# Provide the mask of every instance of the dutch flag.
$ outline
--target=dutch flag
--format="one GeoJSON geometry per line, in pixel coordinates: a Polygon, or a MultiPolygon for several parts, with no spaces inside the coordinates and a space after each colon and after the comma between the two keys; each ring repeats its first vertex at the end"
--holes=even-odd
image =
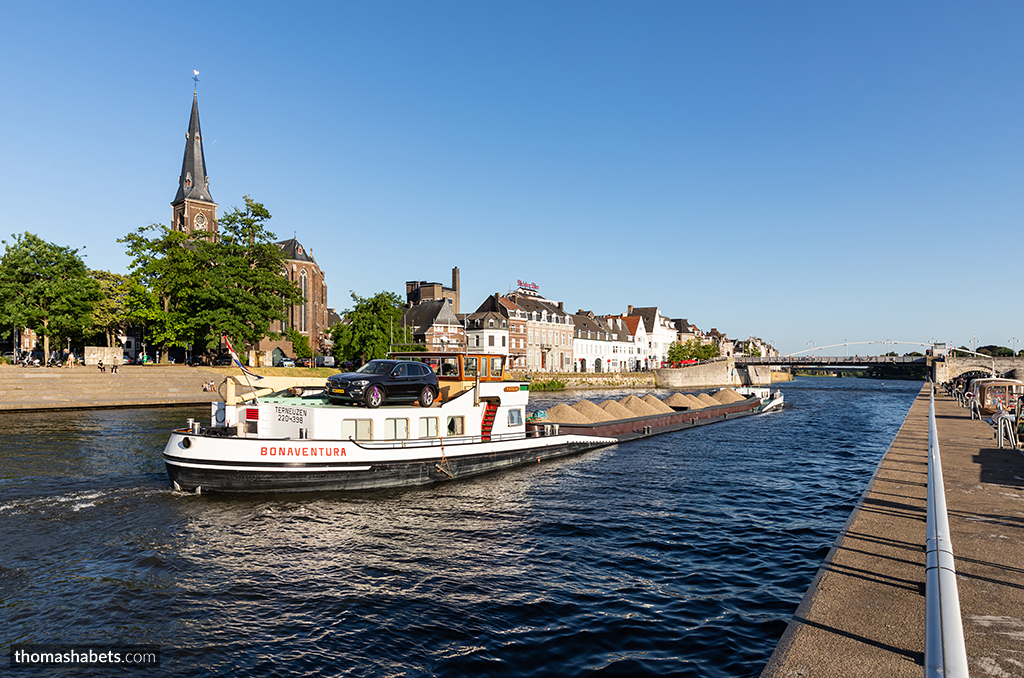
{"type": "Polygon", "coordinates": [[[262,379],[262,377],[248,370],[241,362],[237,354],[230,343],[228,337],[224,334],[223,339],[226,345],[234,363],[247,375],[257,380],[262,379]]]}

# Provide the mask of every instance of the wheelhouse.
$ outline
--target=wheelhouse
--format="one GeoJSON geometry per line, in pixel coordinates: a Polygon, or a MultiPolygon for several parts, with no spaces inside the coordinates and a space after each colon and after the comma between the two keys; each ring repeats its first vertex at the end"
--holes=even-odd
{"type": "Polygon", "coordinates": [[[429,366],[437,376],[442,397],[446,401],[480,383],[507,381],[507,356],[479,353],[425,352],[400,352],[391,354],[392,359],[409,360],[423,363],[429,366]]]}

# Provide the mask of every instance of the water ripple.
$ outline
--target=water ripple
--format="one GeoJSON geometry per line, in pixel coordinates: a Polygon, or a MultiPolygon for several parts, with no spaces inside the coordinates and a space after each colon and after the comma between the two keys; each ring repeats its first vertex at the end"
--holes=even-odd
{"type": "MultiPolygon", "coordinates": [[[[365,494],[223,498],[175,493],[168,488],[159,454],[168,430],[188,417],[204,418],[202,408],[77,412],[60,418],[27,413],[0,415],[12,444],[0,451],[0,516],[7,536],[0,560],[0,636],[9,642],[152,643],[162,646],[164,675],[455,676],[751,676],[759,674],[804,591],[905,415],[921,384],[844,379],[804,379],[785,386],[788,407],[784,412],[620,444],[594,453],[433,488],[365,494]]],[[[534,406],[634,394],[603,392],[537,395],[534,406]]]]}

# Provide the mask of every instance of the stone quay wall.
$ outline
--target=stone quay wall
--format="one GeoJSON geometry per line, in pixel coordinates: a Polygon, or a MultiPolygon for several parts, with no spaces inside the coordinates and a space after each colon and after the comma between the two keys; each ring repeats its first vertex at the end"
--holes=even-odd
{"type": "Polygon", "coordinates": [[[733,358],[699,365],[676,368],[657,369],[653,370],[656,386],[665,388],[684,389],[695,389],[719,387],[750,386],[769,386],[780,379],[773,379],[773,374],[769,366],[765,365],[736,366],[733,358]]]}
{"type": "MultiPolygon", "coordinates": [[[[564,383],[566,389],[624,388],[651,388],[655,386],[653,373],[649,372],[564,373],[545,373],[532,373],[533,381],[542,382],[552,380],[556,380],[564,383]]],[[[518,372],[512,372],[511,377],[516,380],[527,380],[527,374],[518,372]]]]}

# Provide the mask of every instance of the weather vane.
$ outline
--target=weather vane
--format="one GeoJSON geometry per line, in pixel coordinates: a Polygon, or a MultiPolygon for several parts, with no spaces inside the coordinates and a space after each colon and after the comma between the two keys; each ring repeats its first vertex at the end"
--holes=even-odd
{"type": "Polygon", "coordinates": [[[199,81],[198,75],[199,73],[198,69],[193,71],[194,74],[192,78],[193,79],[195,84],[194,87],[194,91],[197,91],[197,85],[199,81]]]}

